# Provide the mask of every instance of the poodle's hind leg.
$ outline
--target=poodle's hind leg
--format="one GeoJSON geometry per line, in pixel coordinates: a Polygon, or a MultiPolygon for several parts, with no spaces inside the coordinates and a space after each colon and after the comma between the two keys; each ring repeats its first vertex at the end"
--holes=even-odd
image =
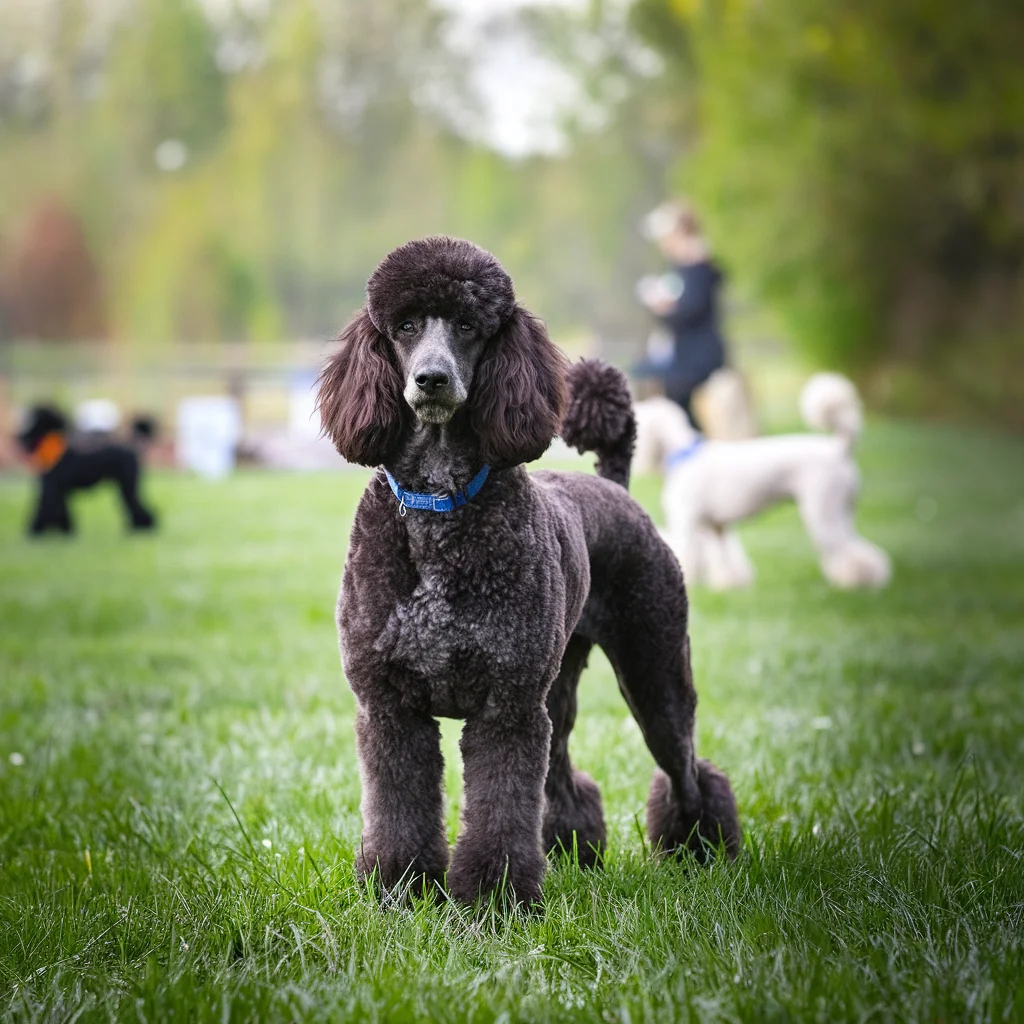
{"type": "Polygon", "coordinates": [[[887,553],[858,534],[854,521],[854,511],[857,494],[857,475],[854,467],[844,464],[839,470],[802,488],[797,495],[797,504],[806,529],[818,552],[822,572],[832,586],[847,589],[866,586],[882,587],[891,579],[891,564],[887,553]]]}
{"type": "Polygon", "coordinates": [[[823,573],[833,587],[845,589],[864,587],[883,587],[891,580],[892,571],[890,558],[881,548],[858,535],[838,550],[821,555],[821,565],[823,573]]]}
{"type": "Polygon", "coordinates": [[[141,501],[138,495],[140,471],[138,459],[132,452],[130,459],[125,459],[123,465],[119,466],[116,480],[131,529],[136,530],[144,530],[153,529],[156,525],[156,517],[141,501]]]}
{"type": "Polygon", "coordinates": [[[727,777],[709,761],[696,759],[693,747],[693,734],[696,697],[690,668],[689,639],[684,633],[678,636],[664,636],[659,643],[652,643],[650,636],[622,635],[618,643],[604,647],[618,676],[620,687],[657,763],[647,805],[647,832],[653,847],[661,853],[690,850],[701,863],[707,861],[721,843],[730,859],[739,852],[742,835],[735,799],[727,777]]]}
{"type": "Polygon", "coordinates": [[[550,760],[545,787],[545,809],[543,825],[543,845],[548,852],[576,857],[580,866],[591,867],[598,863],[606,841],[606,831],[600,792],[595,782],[585,773],[572,767],[568,751],[569,737],[576,718],[578,682],[593,642],[575,633],[570,639],[563,658],[559,674],[548,693],[547,708],[552,727],[550,760]]]}

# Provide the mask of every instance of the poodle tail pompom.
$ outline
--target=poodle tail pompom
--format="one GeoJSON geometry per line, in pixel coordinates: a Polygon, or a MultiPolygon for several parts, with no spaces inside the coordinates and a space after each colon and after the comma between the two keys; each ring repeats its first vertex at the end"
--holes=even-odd
{"type": "Polygon", "coordinates": [[[602,360],[582,359],[568,369],[569,405],[563,420],[561,433],[564,441],[581,453],[589,451],[597,453],[597,474],[628,488],[631,461],[636,435],[636,425],[631,396],[625,374],[602,360]]]}
{"type": "Polygon", "coordinates": [[[860,435],[863,421],[861,401],[854,384],[843,375],[831,371],[813,374],[805,384],[800,396],[800,412],[809,429],[833,433],[845,440],[849,448],[853,447],[860,435]]]}

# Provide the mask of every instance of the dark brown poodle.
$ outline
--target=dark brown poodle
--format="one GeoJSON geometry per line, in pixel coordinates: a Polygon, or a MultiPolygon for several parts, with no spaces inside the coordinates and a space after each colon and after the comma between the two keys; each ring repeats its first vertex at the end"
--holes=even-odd
{"type": "Polygon", "coordinates": [[[406,882],[435,884],[465,903],[494,892],[530,904],[539,902],[548,851],[575,851],[582,865],[595,864],[606,838],[600,794],[592,779],[569,762],[568,743],[576,714],[576,687],[593,643],[604,649],[656,762],[646,816],[651,843],[662,851],[689,849],[702,860],[720,844],[734,857],[742,837],[734,798],[726,776],[693,753],[695,694],[690,671],[686,595],[678,563],[626,489],[635,428],[628,389],[622,374],[601,362],[582,362],[569,369],[540,322],[516,303],[511,280],[493,256],[466,241],[435,237],[408,243],[389,254],[369,279],[367,303],[343,330],[340,347],[321,373],[319,401],[323,424],[343,457],[378,469],[356,510],[337,614],[344,669],[358,702],[356,732],[363,787],[364,830],[356,869],[388,891],[406,882]],[[461,831],[450,861],[444,821],[438,717],[463,718],[464,798],[461,831]],[[567,443],[598,453],[600,476],[544,471],[528,475],[522,464],[540,457],[560,428],[567,443]]]}

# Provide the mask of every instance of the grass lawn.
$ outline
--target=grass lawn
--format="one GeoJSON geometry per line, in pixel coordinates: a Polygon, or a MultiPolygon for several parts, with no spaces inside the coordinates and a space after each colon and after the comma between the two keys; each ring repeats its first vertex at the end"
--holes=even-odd
{"type": "MultiPolygon", "coordinates": [[[[701,870],[651,859],[639,828],[652,764],[605,662],[596,655],[582,685],[574,757],[603,788],[611,838],[607,868],[595,874],[560,865],[547,876],[543,915],[500,917],[426,905],[383,909],[353,884],[353,854],[360,828],[351,700],[337,657],[333,607],[351,515],[366,476],[241,474],[221,485],[162,475],[148,481],[166,528],[155,538],[124,537],[108,492],[79,499],[80,537],[32,544],[21,537],[30,487],[23,477],[0,478],[0,1020],[564,1020],[623,1022],[694,1020],[1024,1020],[1024,445],[983,435],[924,425],[873,423],[863,448],[863,530],[893,553],[897,577],[885,593],[832,593],[821,579],[793,508],[779,509],[743,531],[760,579],[748,593],[694,593],[692,628],[699,693],[699,749],[731,774],[747,831],[739,862],[701,870]]],[[[458,723],[445,723],[450,825],[454,834],[459,800],[458,723]]],[[[634,493],[655,509],[657,481],[639,480],[634,493]]]]}

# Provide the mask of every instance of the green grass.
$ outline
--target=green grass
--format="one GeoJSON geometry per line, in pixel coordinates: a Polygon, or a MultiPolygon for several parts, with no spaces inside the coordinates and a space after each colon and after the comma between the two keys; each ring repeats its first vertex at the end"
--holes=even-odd
{"type": "MultiPolygon", "coordinates": [[[[885,593],[835,593],[824,585],[792,508],[778,509],[743,531],[760,578],[748,593],[692,595],[701,752],[730,772],[748,833],[740,861],[706,870],[651,860],[639,829],[652,764],[603,660],[596,657],[583,681],[574,755],[603,785],[611,839],[607,868],[595,874],[560,865],[549,873],[541,917],[481,915],[418,904],[383,909],[354,885],[352,862],[360,827],[351,697],[339,669],[332,611],[349,525],[364,475],[239,475],[222,485],[158,475],[148,485],[166,528],[155,538],[123,537],[109,493],[79,500],[80,536],[31,544],[19,534],[29,498],[28,481],[7,476],[0,483],[0,1016],[12,1020],[565,1020],[623,1022],[701,1020],[1024,1020],[1024,447],[1014,442],[943,428],[878,422],[864,446],[863,531],[893,553],[897,576],[885,593]]],[[[445,723],[450,825],[454,831],[459,796],[458,723],[445,723]]],[[[653,509],[657,482],[641,479],[635,492],[653,509]]]]}

